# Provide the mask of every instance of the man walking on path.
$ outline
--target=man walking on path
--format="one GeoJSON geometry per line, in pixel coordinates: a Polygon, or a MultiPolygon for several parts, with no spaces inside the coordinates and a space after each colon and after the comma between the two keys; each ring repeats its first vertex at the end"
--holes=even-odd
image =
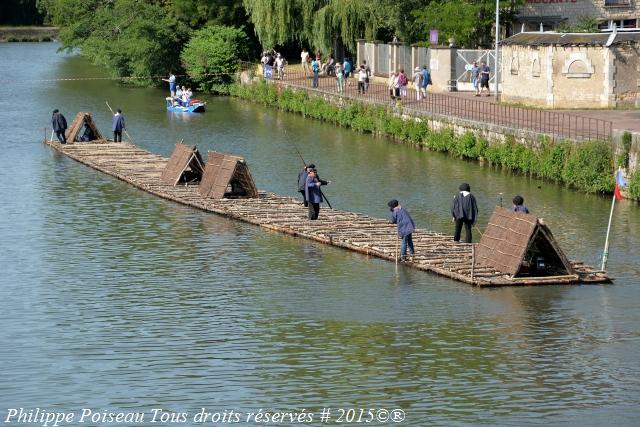
{"type": "Polygon", "coordinates": [[[428,89],[428,85],[432,84],[432,81],[430,73],[425,64],[421,72],[422,76],[421,81],[421,86],[422,98],[426,98],[427,93],[428,89]]]}
{"type": "Polygon", "coordinates": [[[413,79],[414,87],[416,94],[416,100],[419,101],[421,100],[422,80],[422,75],[419,67],[416,67],[414,71],[413,79]]]}
{"type": "Polygon", "coordinates": [[[459,243],[461,234],[463,224],[465,228],[465,243],[472,243],[472,227],[475,223],[477,219],[478,211],[475,198],[470,192],[470,187],[468,183],[464,183],[459,186],[459,191],[454,198],[451,207],[451,211],[452,219],[455,223],[455,228],[454,241],[459,243]]]}
{"type": "Polygon", "coordinates": [[[309,216],[309,220],[317,220],[319,215],[320,208],[320,204],[323,200],[320,188],[323,185],[328,185],[330,181],[319,180],[317,176],[317,172],[315,168],[308,168],[308,176],[306,182],[306,198],[308,202],[309,216]]]}
{"type": "Polygon", "coordinates": [[[55,132],[57,137],[62,145],[67,143],[66,136],[67,122],[64,116],[60,113],[58,109],[54,109],[52,116],[52,127],[55,132]]]}
{"type": "Polygon", "coordinates": [[[310,58],[309,53],[306,48],[303,48],[301,54],[301,62],[303,70],[305,74],[305,76],[308,76],[310,71],[310,66],[309,61],[310,63],[310,58]]]}
{"type": "Polygon", "coordinates": [[[477,61],[474,61],[471,70],[470,69],[471,75],[471,82],[473,86],[475,91],[475,95],[473,96],[480,96],[480,72],[481,72],[480,68],[477,63],[477,61]]]}
{"type": "Polygon", "coordinates": [[[415,224],[408,211],[401,206],[398,201],[394,199],[388,202],[388,206],[392,212],[391,219],[391,223],[397,224],[397,230],[398,234],[402,239],[400,252],[402,261],[407,261],[406,254],[408,247],[411,259],[415,254],[412,238],[412,234],[415,229],[415,224]]]}
{"type": "Polygon", "coordinates": [[[114,142],[122,142],[122,131],[126,128],[125,123],[124,117],[120,108],[114,115],[112,121],[112,130],[114,134],[114,142]]]}
{"type": "Polygon", "coordinates": [[[489,97],[490,95],[489,81],[490,77],[490,67],[483,60],[481,68],[480,69],[480,92],[481,94],[486,87],[487,95],[485,96],[489,97]]]}
{"type": "Polygon", "coordinates": [[[367,72],[364,64],[360,66],[360,67],[357,74],[358,82],[358,93],[361,94],[365,94],[368,76],[367,72]]]}

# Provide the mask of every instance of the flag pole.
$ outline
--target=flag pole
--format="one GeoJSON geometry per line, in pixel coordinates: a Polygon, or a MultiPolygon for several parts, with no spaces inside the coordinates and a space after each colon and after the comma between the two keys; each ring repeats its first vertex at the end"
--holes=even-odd
{"type": "Polygon", "coordinates": [[[607,262],[608,258],[609,242],[610,231],[612,220],[616,197],[614,194],[612,201],[611,209],[610,214],[607,230],[603,255],[602,260],[601,270],[606,271],[607,262]]]}

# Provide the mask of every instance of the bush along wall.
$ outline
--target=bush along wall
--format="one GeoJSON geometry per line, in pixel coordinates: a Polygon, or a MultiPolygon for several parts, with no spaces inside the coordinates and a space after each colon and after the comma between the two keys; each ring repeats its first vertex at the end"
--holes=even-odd
{"type": "MultiPolygon", "coordinates": [[[[231,95],[279,108],[284,111],[293,112],[363,132],[386,136],[430,150],[449,153],[459,158],[480,160],[528,175],[563,183],[568,187],[591,193],[612,193],[614,185],[614,158],[611,144],[601,141],[575,143],[564,141],[556,142],[546,139],[541,140],[535,147],[516,142],[514,137],[508,139],[503,143],[492,143],[470,131],[460,136],[455,135],[452,129],[432,130],[426,120],[406,120],[384,107],[354,102],[338,105],[321,97],[309,95],[306,91],[298,91],[259,81],[253,84],[231,86],[231,95]]],[[[637,199],[640,195],[640,172],[631,178],[630,194],[637,199]]]]}

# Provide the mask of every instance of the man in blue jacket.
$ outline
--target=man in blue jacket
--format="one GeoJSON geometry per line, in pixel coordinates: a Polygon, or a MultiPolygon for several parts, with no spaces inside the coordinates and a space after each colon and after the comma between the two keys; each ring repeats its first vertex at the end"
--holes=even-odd
{"type": "Polygon", "coordinates": [[[122,132],[125,128],[125,121],[121,109],[118,109],[112,120],[112,130],[114,134],[114,142],[122,142],[122,132]]]}
{"type": "Polygon", "coordinates": [[[412,258],[415,254],[412,238],[412,234],[415,229],[415,224],[408,211],[401,206],[398,201],[394,199],[388,202],[388,206],[392,212],[391,219],[391,223],[397,224],[398,235],[402,238],[401,249],[400,251],[402,260],[406,260],[407,246],[412,258]]]}
{"type": "Polygon", "coordinates": [[[309,215],[309,220],[317,220],[319,215],[320,208],[320,204],[323,200],[320,188],[322,185],[326,185],[330,183],[330,181],[318,180],[316,168],[308,168],[308,174],[306,182],[306,199],[308,203],[309,215]]]}

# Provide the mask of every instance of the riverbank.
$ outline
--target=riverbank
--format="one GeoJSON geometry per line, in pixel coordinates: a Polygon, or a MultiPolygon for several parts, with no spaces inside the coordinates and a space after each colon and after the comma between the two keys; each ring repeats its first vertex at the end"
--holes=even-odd
{"type": "Polygon", "coordinates": [[[58,39],[59,31],[59,27],[48,27],[26,26],[10,27],[12,26],[0,26],[0,42],[46,42],[53,41],[58,39]]]}
{"type": "MultiPolygon", "coordinates": [[[[282,87],[260,80],[251,84],[234,86],[231,91],[232,95],[290,112],[294,112],[362,132],[393,138],[398,141],[411,144],[419,148],[448,153],[461,159],[478,161],[528,175],[561,183],[568,187],[589,193],[611,194],[614,186],[614,164],[619,163],[611,143],[604,141],[588,141],[577,144],[567,141],[553,141],[549,138],[540,138],[535,142],[524,143],[513,136],[503,135],[503,141],[477,135],[470,131],[462,133],[454,132],[453,126],[437,126],[428,118],[417,118],[405,115],[402,107],[384,107],[351,100],[341,97],[331,97],[324,93],[317,96],[305,90],[282,87]]],[[[629,197],[640,200],[640,173],[635,171],[630,178],[629,197]]]]}

